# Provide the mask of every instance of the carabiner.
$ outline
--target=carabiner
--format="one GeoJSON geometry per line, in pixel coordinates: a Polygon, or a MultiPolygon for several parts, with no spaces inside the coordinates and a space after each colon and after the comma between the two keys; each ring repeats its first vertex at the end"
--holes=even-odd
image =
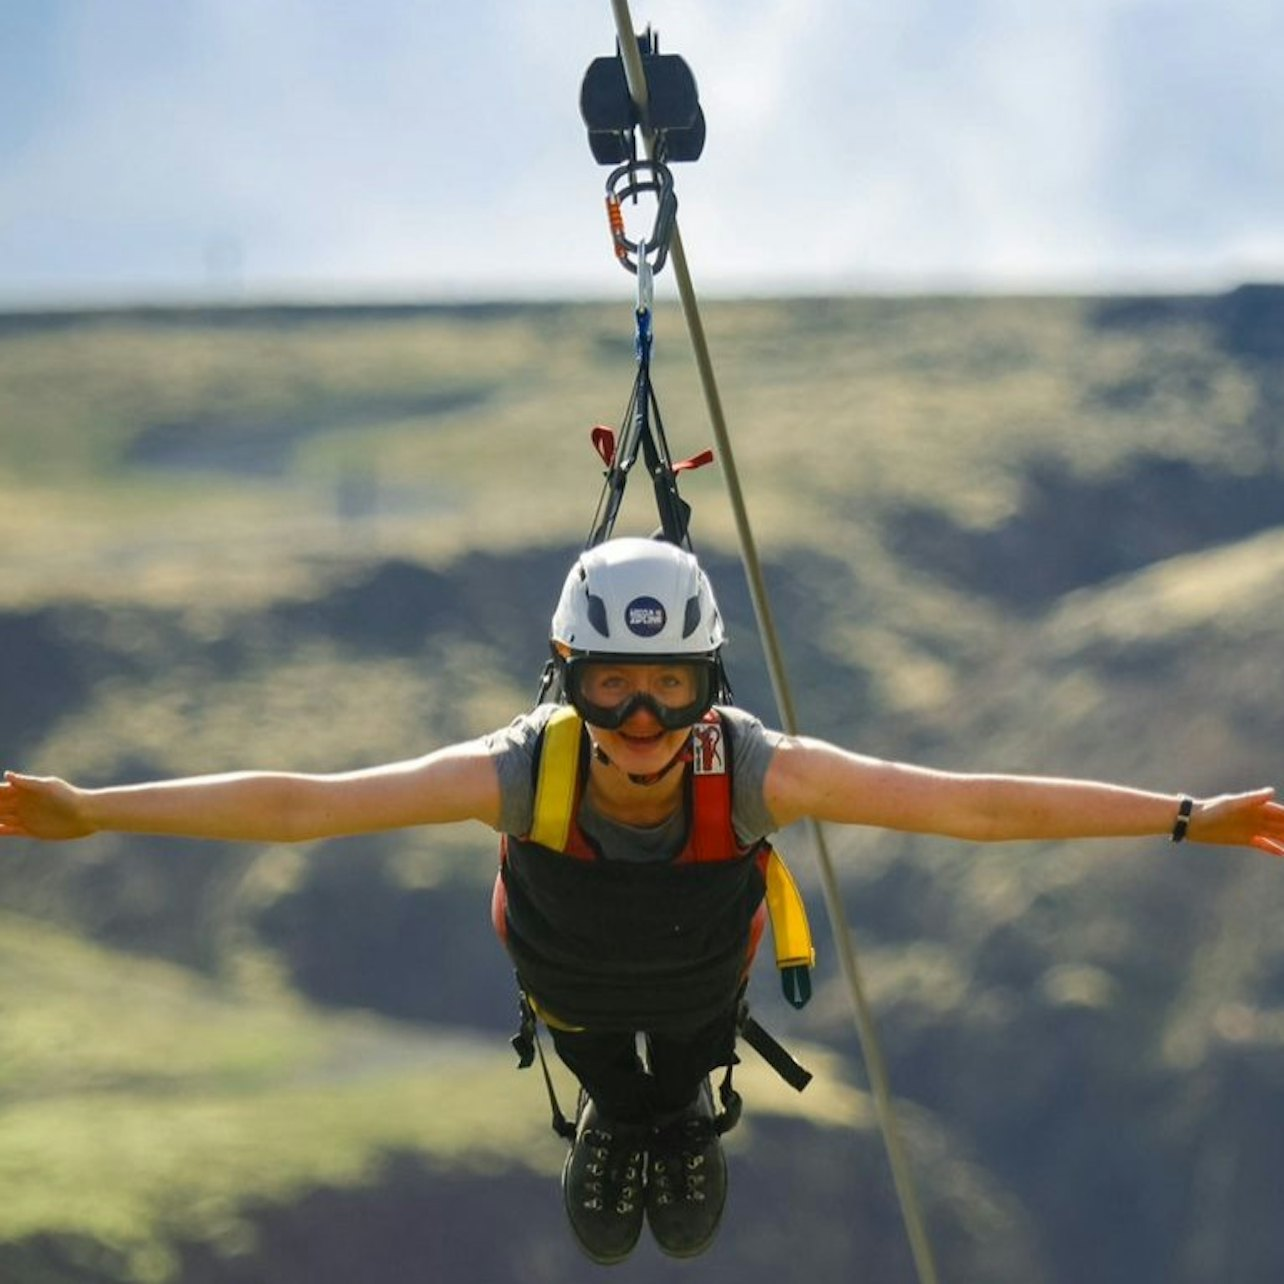
{"type": "Polygon", "coordinates": [[[616,257],[625,268],[636,276],[640,260],[648,261],[652,272],[659,272],[665,264],[676,221],[677,201],[671,172],[662,162],[647,160],[626,163],[614,169],[606,181],[606,207],[616,257]],[[657,202],[655,217],[649,238],[634,241],[627,236],[621,202],[631,198],[635,203],[642,194],[654,194],[657,202]]]}
{"type": "Polygon", "coordinates": [[[638,252],[636,264],[633,269],[637,279],[636,302],[636,313],[641,317],[651,312],[654,300],[654,273],[663,259],[662,255],[655,265],[648,261],[641,247],[638,252]]]}

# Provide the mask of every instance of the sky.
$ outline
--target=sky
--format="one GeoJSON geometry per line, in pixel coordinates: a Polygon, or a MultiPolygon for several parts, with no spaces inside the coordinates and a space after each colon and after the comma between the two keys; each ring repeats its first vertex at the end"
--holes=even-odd
{"type": "MultiPolygon", "coordinates": [[[[606,0],[114,0],[0,0],[0,308],[214,300],[391,300],[610,296],[633,287],[612,257],[601,197],[607,170],[594,162],[579,115],[579,84],[590,59],[613,52],[616,22],[606,0]]],[[[718,295],[871,291],[1181,291],[1284,278],[1284,12],[1279,0],[652,0],[631,0],[633,27],[654,26],[663,52],[682,54],[695,73],[709,129],[704,156],[675,170],[680,226],[697,289],[718,295]]]]}

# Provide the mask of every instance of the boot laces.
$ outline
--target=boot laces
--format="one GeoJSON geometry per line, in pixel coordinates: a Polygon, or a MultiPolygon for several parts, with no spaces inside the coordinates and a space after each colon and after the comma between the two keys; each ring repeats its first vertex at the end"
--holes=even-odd
{"type": "Polygon", "coordinates": [[[618,1135],[601,1128],[585,1129],[581,1142],[593,1157],[584,1168],[592,1178],[584,1183],[585,1194],[584,1207],[597,1212],[612,1206],[619,1214],[629,1213],[636,1207],[641,1195],[642,1151],[632,1138],[618,1135]]]}
{"type": "Polygon", "coordinates": [[[702,1118],[684,1120],[661,1131],[652,1152],[650,1173],[655,1202],[663,1207],[678,1201],[697,1203],[705,1202],[706,1165],[708,1144],[718,1135],[712,1121],[702,1118]]]}

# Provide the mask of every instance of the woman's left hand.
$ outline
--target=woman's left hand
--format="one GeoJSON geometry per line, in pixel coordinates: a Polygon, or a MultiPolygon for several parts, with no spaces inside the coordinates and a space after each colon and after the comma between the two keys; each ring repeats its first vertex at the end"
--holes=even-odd
{"type": "Polygon", "coordinates": [[[1274,788],[1263,788],[1248,793],[1224,795],[1200,801],[1191,818],[1188,834],[1189,840],[1211,844],[1249,846],[1275,856],[1284,857],[1284,807],[1274,801],[1274,788]]]}

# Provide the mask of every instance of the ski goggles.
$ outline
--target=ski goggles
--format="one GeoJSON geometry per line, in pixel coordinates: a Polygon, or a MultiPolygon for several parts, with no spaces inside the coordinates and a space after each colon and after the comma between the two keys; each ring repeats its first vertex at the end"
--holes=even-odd
{"type": "Polygon", "coordinates": [[[646,709],[666,731],[686,729],[700,720],[714,704],[720,686],[716,660],[704,657],[667,660],[662,657],[623,661],[589,657],[570,657],[564,662],[564,688],[568,700],[586,722],[601,729],[616,730],[640,709],[646,709]]]}

